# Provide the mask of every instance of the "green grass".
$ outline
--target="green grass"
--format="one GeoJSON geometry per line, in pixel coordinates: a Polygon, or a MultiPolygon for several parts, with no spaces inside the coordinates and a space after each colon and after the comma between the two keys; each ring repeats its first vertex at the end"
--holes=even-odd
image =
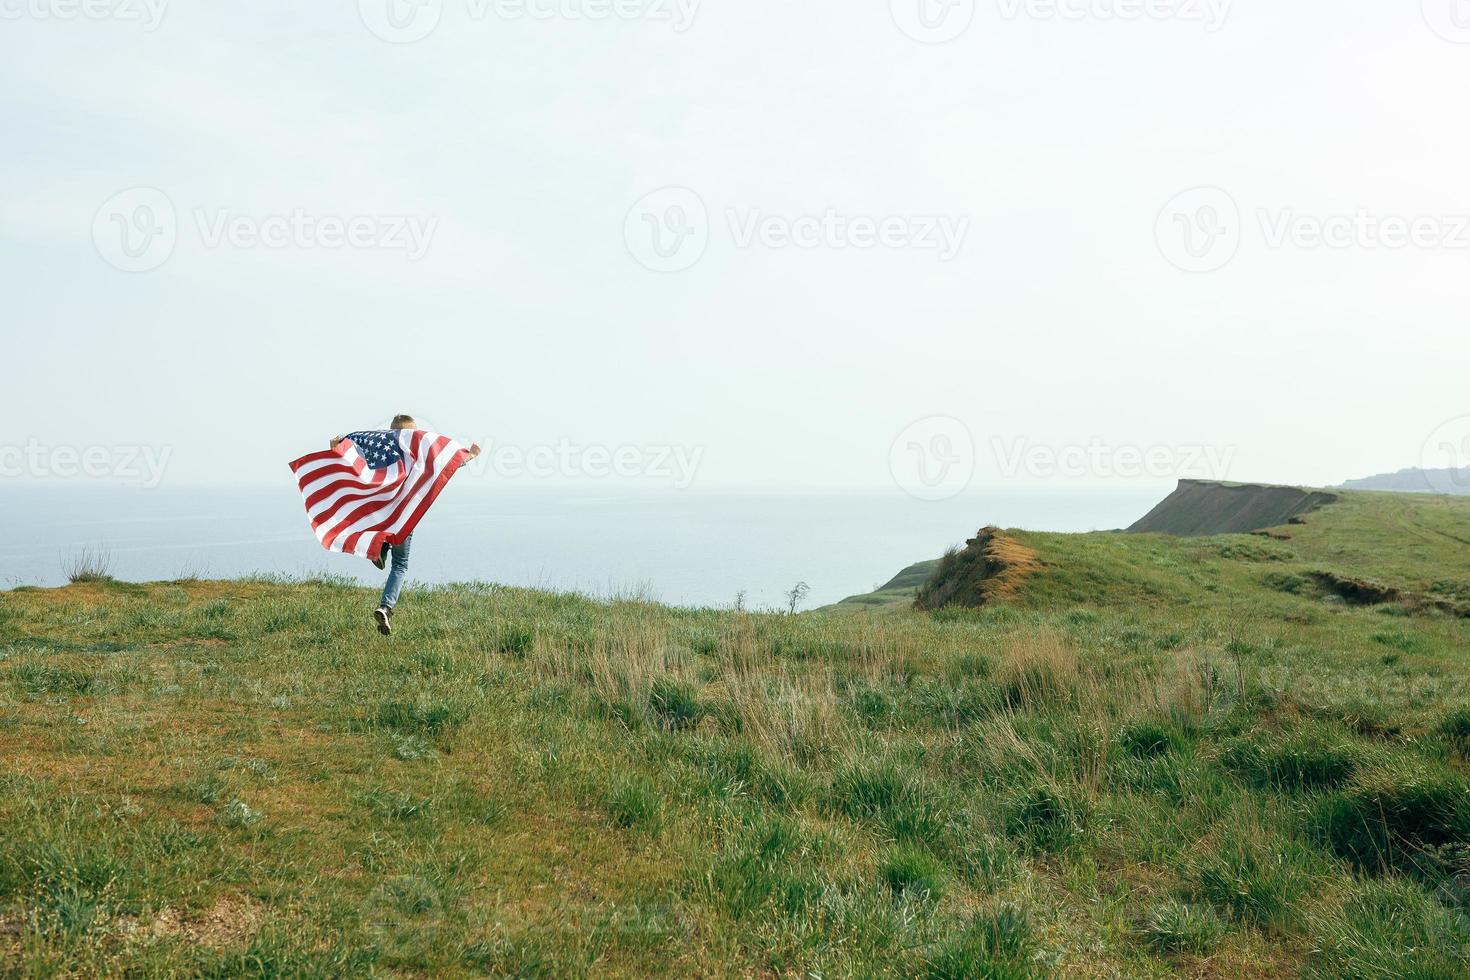
{"type": "Polygon", "coordinates": [[[1321,590],[1312,572],[1379,581],[1407,593],[1470,596],[1460,539],[1470,540],[1470,503],[1352,494],[1280,539],[1025,535],[1045,565],[1012,605],[924,614],[878,604],[792,616],[689,610],[470,584],[407,593],[389,639],[371,626],[372,593],[334,580],[87,584],[0,594],[0,975],[285,976],[1173,976],[1451,977],[1466,974],[1470,929],[1470,680],[1466,622],[1437,607],[1355,606],[1321,590]]]}

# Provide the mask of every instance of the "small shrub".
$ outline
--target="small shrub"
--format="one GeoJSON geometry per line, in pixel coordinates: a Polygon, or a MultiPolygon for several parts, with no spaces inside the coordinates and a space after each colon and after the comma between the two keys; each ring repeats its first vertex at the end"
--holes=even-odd
{"type": "Polygon", "coordinates": [[[1218,945],[1226,930],[1225,924],[1211,906],[1190,904],[1171,900],[1155,908],[1148,917],[1143,933],[1146,941],[1161,952],[1172,954],[1185,953],[1200,956],[1207,955],[1218,945]]]}
{"type": "Polygon", "coordinates": [[[879,869],[880,877],[890,891],[897,895],[913,894],[937,898],[941,894],[944,868],[932,855],[925,851],[910,847],[900,847],[883,860],[879,869]]]}
{"type": "Polygon", "coordinates": [[[1290,853],[1273,850],[1266,845],[1252,841],[1227,840],[1190,864],[1188,871],[1193,882],[1195,895],[1225,910],[1237,921],[1265,928],[1284,930],[1296,921],[1296,904],[1306,889],[1290,853]]]}
{"type": "Polygon", "coordinates": [[[1027,642],[1014,645],[997,673],[1005,703],[1015,711],[1032,711],[1055,705],[1070,705],[1075,699],[1080,679],[1075,650],[1060,638],[1050,634],[1040,634],[1027,642]]]}
{"type": "Polygon", "coordinates": [[[623,780],[609,795],[606,801],[606,807],[617,826],[655,834],[661,826],[663,817],[661,796],[652,782],[642,777],[632,777],[623,780]]]}
{"type": "Polygon", "coordinates": [[[535,631],[529,627],[519,624],[511,624],[503,627],[497,639],[496,648],[499,652],[514,656],[523,656],[527,654],[533,649],[535,640],[535,631]]]}
{"type": "Polygon", "coordinates": [[[97,685],[96,677],[75,669],[47,666],[22,665],[16,668],[14,675],[21,689],[33,696],[49,694],[76,696],[92,693],[97,685]]]}
{"type": "Polygon", "coordinates": [[[465,705],[456,701],[438,700],[422,700],[413,702],[399,701],[388,701],[380,704],[374,716],[375,725],[408,734],[419,734],[434,736],[463,724],[469,718],[469,710],[465,705]]]}
{"type": "Polygon", "coordinates": [[[1308,960],[1305,975],[1316,980],[1399,978],[1430,980],[1467,975],[1466,949],[1470,947],[1470,918],[1443,906],[1412,883],[1400,880],[1365,881],[1359,894],[1338,914],[1320,923],[1317,930],[1321,935],[1308,960]]]}
{"type": "Polygon", "coordinates": [[[993,669],[993,664],[990,658],[980,654],[966,653],[958,656],[954,661],[951,668],[954,676],[958,678],[981,679],[989,677],[993,669]]]}
{"type": "Polygon", "coordinates": [[[1421,775],[1354,788],[1322,801],[1311,818],[1310,830],[1333,853],[1369,872],[1396,870],[1418,873],[1435,873],[1441,852],[1470,846],[1470,793],[1461,777],[1450,774],[1421,775]]]}
{"type": "Polygon", "coordinates": [[[1440,722],[1436,729],[1437,733],[1449,742],[1455,751],[1464,756],[1470,756],[1470,708],[1461,708],[1453,712],[1440,722]]]}
{"type": "Polygon", "coordinates": [[[1004,808],[1004,817],[1007,833],[1034,849],[1044,851],[1059,851],[1072,844],[1084,832],[1081,808],[1058,789],[1050,786],[1035,786],[1018,792],[1009,799],[1004,808]]]}
{"type": "Polygon", "coordinates": [[[404,822],[415,820],[426,815],[430,811],[432,803],[429,799],[416,798],[406,793],[379,791],[367,794],[360,799],[360,803],[380,819],[389,821],[404,822]]]}
{"type": "Polygon", "coordinates": [[[692,686],[667,677],[660,677],[653,682],[649,697],[649,708],[661,726],[670,731],[679,731],[697,724],[704,715],[704,711],[692,686]]]}
{"type": "Polygon", "coordinates": [[[961,728],[973,722],[993,716],[1004,705],[1004,696],[996,685],[984,680],[968,679],[955,684],[939,683],[925,683],[916,693],[917,707],[923,721],[952,729],[961,728]]]}
{"type": "Polygon", "coordinates": [[[1234,742],[1222,755],[1222,763],[1257,787],[1293,790],[1310,790],[1341,786],[1351,779],[1359,768],[1358,755],[1351,747],[1320,733],[1289,735],[1274,741],[1264,734],[1234,742]]]}
{"type": "Polygon", "coordinates": [[[928,789],[915,775],[903,773],[891,763],[848,766],[835,775],[827,796],[827,809],[849,817],[878,822],[896,839],[902,841],[936,841],[942,833],[943,823],[928,789]]]}
{"type": "Polygon", "coordinates": [[[822,891],[822,882],[805,864],[804,857],[815,847],[789,819],[769,814],[759,814],[745,831],[720,852],[706,881],[716,902],[737,919],[770,910],[787,917],[802,917],[808,908],[818,900],[822,891]]]}
{"type": "Polygon", "coordinates": [[[1285,593],[1295,595],[1309,594],[1315,591],[1315,582],[1305,575],[1276,571],[1266,573],[1261,579],[1268,588],[1285,593]]]}
{"type": "Polygon", "coordinates": [[[1034,945],[1029,917],[1020,907],[1007,903],[990,912],[978,914],[959,938],[946,943],[929,956],[923,973],[930,980],[1021,980],[1039,975],[1031,963],[1034,945]]]}
{"type": "Polygon", "coordinates": [[[222,826],[234,829],[249,827],[259,822],[262,818],[262,814],[249,806],[242,800],[236,798],[221,808],[216,817],[217,822],[222,826]]]}
{"type": "Polygon", "coordinates": [[[112,581],[111,569],[113,560],[110,552],[103,550],[82,549],[63,561],[63,573],[71,584],[100,583],[112,581]]]}
{"type": "Polygon", "coordinates": [[[1119,733],[1117,739],[1120,748],[1135,758],[1151,758],[1174,753],[1179,749],[1181,741],[1176,732],[1168,726],[1154,722],[1143,721],[1125,726],[1119,733]]]}
{"type": "Polygon", "coordinates": [[[432,744],[419,736],[413,735],[401,735],[395,737],[393,743],[393,753],[396,758],[403,761],[416,761],[432,758],[437,754],[432,744]]]}
{"type": "Polygon", "coordinates": [[[1395,632],[1381,632],[1373,635],[1374,642],[1389,647],[1402,653],[1417,653],[1422,651],[1425,642],[1421,637],[1410,634],[1395,632]]]}

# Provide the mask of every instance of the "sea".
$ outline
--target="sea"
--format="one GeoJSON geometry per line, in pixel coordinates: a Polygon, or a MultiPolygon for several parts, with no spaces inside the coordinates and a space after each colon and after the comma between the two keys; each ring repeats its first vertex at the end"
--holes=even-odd
{"type": "MultiPolygon", "coordinates": [[[[1118,487],[975,488],[945,501],[918,500],[897,488],[864,490],[758,489],[618,490],[577,488],[456,488],[438,501],[413,538],[410,580],[418,583],[489,582],[698,607],[777,608],[798,581],[809,587],[804,609],[872,590],[915,561],[937,557],[987,525],[1074,533],[1126,527],[1171,491],[1171,485],[1118,487]]],[[[38,484],[0,488],[0,588],[64,585],[67,567],[83,553],[102,557],[114,578],[135,581],[236,577],[261,574],[291,578],[343,575],[369,585],[384,575],[361,559],[326,553],[311,535],[296,488],[134,488],[38,484]]]]}

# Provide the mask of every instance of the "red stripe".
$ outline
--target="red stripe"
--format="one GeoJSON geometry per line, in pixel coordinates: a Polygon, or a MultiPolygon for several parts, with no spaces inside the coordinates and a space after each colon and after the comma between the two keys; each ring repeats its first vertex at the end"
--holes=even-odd
{"type": "Polygon", "coordinates": [[[394,534],[395,541],[401,541],[411,535],[419,522],[442,491],[449,480],[469,458],[467,450],[459,450],[448,461],[421,503],[404,527],[394,534]]]}
{"type": "MultiPolygon", "coordinates": [[[[419,490],[437,478],[440,452],[451,442],[446,437],[438,436],[425,454],[425,465],[422,473],[412,486],[399,497],[397,504],[392,513],[378,526],[387,532],[387,540],[394,544],[401,542],[412,530],[405,531],[401,528],[392,530],[402,514],[419,490]]],[[[414,441],[415,457],[422,440],[423,432],[416,431],[414,441]]]]}
{"type": "Polygon", "coordinates": [[[462,448],[445,458],[444,451],[453,440],[438,435],[425,446],[426,434],[419,429],[400,437],[400,447],[404,449],[404,462],[396,478],[388,480],[389,469],[371,470],[348,439],[333,449],[310,454],[290,463],[308,511],[308,520],[315,533],[331,528],[319,539],[328,550],[356,553],[366,541],[367,556],[374,557],[385,543],[399,543],[410,535],[453,475],[469,458],[462,448]],[[341,493],[322,514],[312,518],[311,509],[341,493]],[[411,485],[406,481],[417,463],[420,472],[411,485]],[[346,529],[366,520],[367,525],[344,535],[346,529]],[[316,468],[305,475],[299,471],[314,464],[316,468]],[[416,494],[423,497],[413,505],[416,494]],[[308,485],[317,487],[308,494],[308,485]]]}
{"type": "MultiPolygon", "coordinates": [[[[335,481],[314,491],[305,498],[305,505],[309,511],[322,501],[327,499],[340,490],[350,488],[361,489],[363,493],[344,495],[333,507],[334,512],[350,500],[360,500],[381,492],[387,479],[388,469],[376,470],[370,481],[347,479],[335,481]]],[[[302,485],[301,492],[306,495],[306,486],[302,485]]]]}
{"type": "MultiPolygon", "coordinates": [[[[436,458],[438,445],[436,441],[435,449],[431,449],[425,460],[425,471],[406,492],[401,485],[387,503],[388,507],[396,505],[387,519],[375,521],[362,531],[386,528],[390,525],[406,502],[432,473],[436,458]]],[[[323,541],[329,548],[341,531],[381,511],[385,508],[367,503],[348,514],[339,524],[338,528],[330,533],[323,541]]],[[[424,433],[415,429],[410,439],[411,443],[408,458],[417,460],[424,433]]],[[[349,535],[347,540],[352,540],[354,535],[349,535]]]]}
{"type": "MultiPolygon", "coordinates": [[[[347,528],[372,515],[385,511],[401,498],[407,473],[412,468],[408,464],[413,456],[406,457],[403,477],[387,492],[383,490],[365,495],[349,495],[332,508],[330,518],[321,522],[335,524],[334,528],[321,539],[323,544],[330,549],[336,540],[347,528]]],[[[340,549],[348,553],[353,550],[351,546],[363,532],[381,527],[381,521],[375,521],[362,530],[348,533],[340,549]]]]}
{"type": "Polygon", "coordinates": [[[335,456],[340,455],[336,449],[330,449],[328,450],[310,454],[293,461],[288,464],[293,472],[302,467],[311,463],[325,460],[335,456]]]}
{"type": "Polygon", "coordinates": [[[418,522],[441,490],[444,484],[463,462],[464,451],[458,451],[447,459],[441,467],[437,465],[440,454],[450,443],[449,438],[440,436],[436,439],[427,456],[427,464],[423,473],[410,490],[401,497],[398,506],[390,516],[378,526],[387,531],[386,540],[394,544],[399,543],[412,533],[418,522]],[[428,489],[419,505],[407,515],[405,523],[395,529],[395,525],[416,494],[427,485],[428,489]]]}

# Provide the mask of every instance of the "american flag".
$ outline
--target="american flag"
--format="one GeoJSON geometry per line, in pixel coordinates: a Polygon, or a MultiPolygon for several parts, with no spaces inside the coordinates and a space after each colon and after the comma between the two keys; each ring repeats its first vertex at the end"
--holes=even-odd
{"type": "Polygon", "coordinates": [[[384,544],[397,544],[410,535],[452,476],[469,458],[467,450],[449,438],[417,429],[365,431],[348,434],[335,448],[302,457],[289,464],[303,496],[309,521],[320,543],[329,550],[374,559],[384,544]]]}

